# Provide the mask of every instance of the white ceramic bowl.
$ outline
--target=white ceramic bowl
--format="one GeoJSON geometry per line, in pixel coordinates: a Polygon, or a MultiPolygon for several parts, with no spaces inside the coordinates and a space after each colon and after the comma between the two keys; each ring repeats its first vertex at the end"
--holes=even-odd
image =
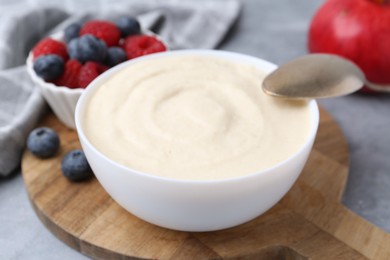
{"type": "MultiPolygon", "coordinates": [[[[26,61],[27,71],[30,77],[35,84],[39,87],[42,94],[44,98],[60,121],[68,127],[72,129],[76,129],[74,116],[77,102],[84,89],[80,88],[72,89],[65,86],[58,86],[52,83],[45,81],[37,75],[33,69],[33,56],[32,52],[30,52],[26,61]]],[[[165,41],[163,41],[161,37],[148,30],[143,30],[142,34],[152,35],[156,37],[163,42],[165,46],[169,49],[165,41]]],[[[63,30],[50,36],[52,38],[63,42],[63,30]]]]}
{"type": "Polygon", "coordinates": [[[134,170],[119,164],[106,157],[93,146],[85,135],[83,127],[86,106],[93,95],[103,82],[115,72],[142,60],[166,56],[193,55],[217,56],[237,62],[252,64],[268,72],[274,70],[276,66],[266,61],[249,56],[230,52],[210,50],[185,50],[154,54],[128,61],[103,74],[93,81],[86,91],[82,95],[76,107],[76,125],[80,141],[89,162],[97,178],[101,184],[114,200],[131,213],[148,222],[171,229],[187,231],[212,231],[232,227],[248,221],[260,215],[277,203],[287,192],[296,180],[304,166],[312,147],[318,127],[319,115],[317,103],[313,100],[309,103],[312,119],[311,130],[303,146],[288,159],[270,168],[251,175],[223,180],[201,181],[179,180],[159,177],[134,170]]]}

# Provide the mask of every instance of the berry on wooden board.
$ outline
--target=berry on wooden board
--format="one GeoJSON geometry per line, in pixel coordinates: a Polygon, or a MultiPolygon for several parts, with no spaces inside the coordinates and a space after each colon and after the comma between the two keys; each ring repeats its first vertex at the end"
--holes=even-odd
{"type": "Polygon", "coordinates": [[[36,156],[40,158],[48,158],[52,157],[56,154],[59,149],[60,145],[60,140],[58,135],[53,129],[45,127],[40,127],[33,130],[29,135],[27,139],[27,146],[28,150],[32,152],[36,156]]]}
{"type": "Polygon", "coordinates": [[[61,164],[61,169],[64,176],[71,181],[82,181],[90,178],[94,175],[92,171],[84,153],[82,150],[72,150],[63,157],[61,164]]]}

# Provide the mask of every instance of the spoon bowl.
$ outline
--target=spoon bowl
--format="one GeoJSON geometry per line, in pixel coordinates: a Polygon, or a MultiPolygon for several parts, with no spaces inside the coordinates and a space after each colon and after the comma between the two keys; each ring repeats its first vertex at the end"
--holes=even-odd
{"type": "Polygon", "coordinates": [[[296,99],[300,99],[315,98],[313,99],[335,97],[350,94],[360,89],[365,84],[365,77],[363,72],[352,62],[337,55],[323,54],[311,54],[296,59],[282,65],[266,77],[263,82],[263,88],[264,92],[272,96],[296,99]]]}

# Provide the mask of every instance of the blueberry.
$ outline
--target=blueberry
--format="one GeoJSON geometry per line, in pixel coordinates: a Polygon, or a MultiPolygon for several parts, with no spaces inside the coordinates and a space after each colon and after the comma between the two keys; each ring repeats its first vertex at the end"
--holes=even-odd
{"type": "Polygon", "coordinates": [[[91,169],[84,153],[82,150],[73,150],[66,154],[62,160],[61,167],[63,175],[71,181],[80,181],[85,180],[93,176],[93,173],[91,169]]]}
{"type": "Polygon", "coordinates": [[[46,81],[54,80],[61,76],[63,74],[64,68],[64,62],[62,58],[60,56],[56,55],[44,55],[39,57],[35,60],[33,64],[33,68],[35,72],[38,76],[42,78],[46,81]]]}
{"type": "Polygon", "coordinates": [[[40,127],[33,130],[29,135],[27,139],[27,148],[36,156],[42,158],[47,158],[51,157],[55,155],[59,149],[60,145],[60,140],[58,135],[55,131],[50,128],[44,127],[40,127]]]}
{"type": "Polygon", "coordinates": [[[124,37],[135,34],[140,34],[141,32],[140,24],[135,18],[126,16],[123,16],[116,20],[115,22],[117,26],[120,30],[122,34],[122,37],[124,37]]]}
{"type": "Polygon", "coordinates": [[[70,42],[73,39],[78,37],[79,35],[80,30],[82,26],[82,24],[80,23],[73,23],[71,24],[65,28],[64,33],[64,38],[66,42],[70,42]]]}
{"type": "Polygon", "coordinates": [[[71,59],[76,59],[83,63],[87,61],[91,61],[102,62],[105,60],[107,53],[107,47],[105,43],[97,38],[88,34],[71,40],[68,46],[68,52],[71,59]]]}
{"type": "Polygon", "coordinates": [[[108,49],[107,58],[106,56],[105,64],[110,67],[112,67],[126,60],[127,58],[125,51],[122,48],[118,47],[112,47],[108,49]]]}

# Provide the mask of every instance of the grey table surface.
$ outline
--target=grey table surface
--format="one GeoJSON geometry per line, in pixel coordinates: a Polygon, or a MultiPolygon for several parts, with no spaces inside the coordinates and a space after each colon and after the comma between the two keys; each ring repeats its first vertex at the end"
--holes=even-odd
{"type": "MultiPolygon", "coordinates": [[[[328,110],[339,124],[344,133],[349,146],[350,154],[350,172],[346,190],[342,200],[344,204],[359,215],[383,229],[390,232],[390,159],[390,95],[378,95],[368,96],[355,94],[346,97],[324,100],[319,103],[328,110]]],[[[221,49],[249,54],[280,64],[307,52],[306,45],[309,22],[315,11],[323,1],[319,0],[281,0],[277,1],[243,0],[243,9],[240,19],[220,46],[221,49]]],[[[30,205],[20,172],[10,178],[0,180],[0,259],[88,259],[87,257],[68,247],[51,234],[38,219],[30,205]]],[[[12,0],[4,2],[12,5],[12,0]]]]}

